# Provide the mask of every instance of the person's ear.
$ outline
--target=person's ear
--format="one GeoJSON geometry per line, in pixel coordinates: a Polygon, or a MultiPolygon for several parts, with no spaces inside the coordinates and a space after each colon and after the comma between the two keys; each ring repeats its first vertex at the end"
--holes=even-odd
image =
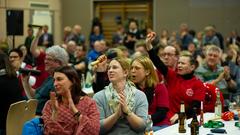
{"type": "Polygon", "coordinates": [[[126,69],[124,72],[124,76],[127,77],[128,77],[129,73],[126,69]]]}
{"type": "Polygon", "coordinates": [[[150,71],[148,70],[145,71],[146,76],[150,75],[150,71]]]}
{"type": "Polygon", "coordinates": [[[191,71],[194,71],[196,67],[194,64],[190,66],[191,71]]]}

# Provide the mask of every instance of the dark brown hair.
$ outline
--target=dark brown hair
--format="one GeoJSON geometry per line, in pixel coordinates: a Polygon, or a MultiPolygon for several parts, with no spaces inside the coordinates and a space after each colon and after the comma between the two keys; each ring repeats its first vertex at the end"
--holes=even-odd
{"type": "MultiPolygon", "coordinates": [[[[56,68],[54,72],[59,72],[65,74],[70,81],[72,82],[71,93],[71,94],[74,104],[77,104],[78,103],[81,96],[85,96],[87,94],[82,91],[81,82],[81,77],[80,79],[76,71],[73,67],[67,66],[62,66],[57,68],[56,68]]],[[[58,100],[61,100],[61,96],[60,97],[59,95],[58,100]]]]}
{"type": "Polygon", "coordinates": [[[1,52],[0,53],[0,70],[3,69],[5,69],[6,73],[7,76],[10,77],[16,77],[16,72],[12,66],[12,64],[10,62],[8,57],[5,53],[1,52]]]}

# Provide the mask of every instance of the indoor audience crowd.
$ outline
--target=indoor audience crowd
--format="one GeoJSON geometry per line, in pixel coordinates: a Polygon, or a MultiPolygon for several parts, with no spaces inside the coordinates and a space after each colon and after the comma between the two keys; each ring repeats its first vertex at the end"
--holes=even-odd
{"type": "Polygon", "coordinates": [[[0,135],[6,135],[6,121],[8,109],[11,104],[21,100],[37,99],[38,103],[35,115],[43,120],[44,128],[44,134],[49,135],[66,135],[107,134],[111,135],[124,134],[144,134],[146,130],[150,128],[155,132],[178,122],[178,114],[180,111],[180,103],[184,101],[186,114],[187,118],[191,118],[195,107],[200,111],[201,102],[203,102],[205,112],[213,112],[216,99],[215,91],[207,88],[206,84],[219,88],[224,99],[223,103],[223,112],[228,110],[228,105],[234,102],[240,103],[240,37],[235,30],[231,31],[229,36],[225,37],[218,31],[214,25],[205,27],[202,31],[197,32],[192,29],[185,23],[179,24],[179,29],[170,33],[167,29],[163,29],[160,33],[154,31],[149,27],[144,30],[139,30],[137,20],[130,20],[126,29],[123,25],[119,24],[110,42],[104,38],[102,26],[100,22],[93,24],[92,29],[88,39],[82,32],[82,27],[77,24],[73,27],[69,26],[64,27],[63,33],[62,44],[58,45],[54,45],[54,35],[48,32],[48,26],[46,25],[38,29],[35,36],[32,27],[28,28],[25,43],[9,50],[0,49],[0,87],[1,85],[0,104],[1,109],[0,116],[0,135]],[[25,74],[21,69],[32,69],[40,71],[40,74],[25,74]],[[84,91],[87,89],[92,89],[91,93],[84,91]]]}

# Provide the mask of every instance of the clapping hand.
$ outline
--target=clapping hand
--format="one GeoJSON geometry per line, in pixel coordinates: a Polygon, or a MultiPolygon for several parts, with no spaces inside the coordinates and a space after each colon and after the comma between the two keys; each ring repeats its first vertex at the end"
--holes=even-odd
{"type": "Polygon", "coordinates": [[[230,70],[228,66],[224,66],[224,76],[225,80],[229,80],[231,78],[230,74],[230,70]]]}
{"type": "Polygon", "coordinates": [[[52,111],[52,118],[55,119],[57,115],[59,106],[58,101],[56,95],[56,93],[54,92],[50,92],[50,99],[52,111]]]}
{"type": "Polygon", "coordinates": [[[39,28],[37,33],[36,36],[36,37],[40,37],[42,34],[42,28],[39,28]]]}
{"type": "Polygon", "coordinates": [[[118,93],[120,94],[118,94],[120,98],[119,97],[119,102],[121,106],[121,109],[123,113],[129,113],[130,111],[127,104],[126,100],[126,96],[125,95],[124,90],[123,90],[118,93]]]}
{"type": "Polygon", "coordinates": [[[71,92],[70,88],[71,90],[70,86],[65,86],[64,91],[65,89],[65,97],[66,95],[65,99],[66,98],[68,102],[68,106],[71,111],[75,114],[75,113],[79,111],[77,109],[72,98],[71,92]]]}

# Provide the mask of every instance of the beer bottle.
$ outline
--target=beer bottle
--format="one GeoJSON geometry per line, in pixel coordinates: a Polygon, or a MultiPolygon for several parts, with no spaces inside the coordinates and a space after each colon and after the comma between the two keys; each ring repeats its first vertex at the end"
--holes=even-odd
{"type": "Polygon", "coordinates": [[[181,101],[180,109],[179,118],[179,133],[186,133],[186,117],[185,110],[184,101],[181,101]]]}
{"type": "Polygon", "coordinates": [[[204,124],[204,120],[203,115],[204,115],[203,106],[203,101],[201,101],[201,105],[200,116],[200,124],[198,125],[202,126],[204,124]]]}
{"type": "Polygon", "coordinates": [[[197,111],[195,107],[194,108],[193,113],[193,117],[191,122],[190,125],[191,131],[191,135],[199,135],[199,123],[197,119],[197,111]]]}
{"type": "Polygon", "coordinates": [[[81,77],[81,83],[82,91],[85,87],[85,76],[82,72],[81,77]]]}
{"type": "Polygon", "coordinates": [[[217,118],[221,118],[222,110],[222,104],[220,100],[220,92],[218,89],[216,94],[217,94],[215,105],[214,111],[216,119],[217,118]]]}

